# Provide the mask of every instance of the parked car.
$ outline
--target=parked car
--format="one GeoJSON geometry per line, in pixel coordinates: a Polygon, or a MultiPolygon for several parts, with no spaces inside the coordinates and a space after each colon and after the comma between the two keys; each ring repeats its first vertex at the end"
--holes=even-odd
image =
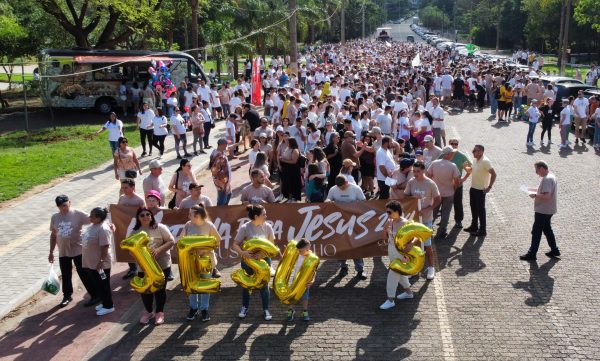
{"type": "MultiPolygon", "coordinates": [[[[591,119],[588,121],[587,130],[587,136],[588,134],[590,140],[594,140],[595,126],[595,119],[591,119]]],[[[584,95],[587,99],[588,98],[592,96],[596,96],[597,99],[600,99],[600,89],[594,88],[592,89],[588,89],[584,91],[584,95]]]]}
{"type": "Polygon", "coordinates": [[[571,97],[569,96],[577,97],[579,90],[589,91],[592,90],[600,90],[592,86],[584,84],[570,83],[560,83],[556,85],[557,89],[556,100],[554,103],[552,108],[555,119],[559,119],[559,115],[563,108],[562,105],[562,99],[571,97]]]}
{"type": "Polygon", "coordinates": [[[558,76],[541,76],[540,79],[545,87],[546,86],[553,81],[555,84],[570,83],[580,84],[584,84],[584,82],[574,78],[558,76]]]}

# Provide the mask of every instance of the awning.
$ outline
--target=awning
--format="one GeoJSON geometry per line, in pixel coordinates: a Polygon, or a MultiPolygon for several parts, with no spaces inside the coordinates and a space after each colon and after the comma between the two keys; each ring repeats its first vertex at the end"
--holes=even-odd
{"type": "Polygon", "coordinates": [[[160,61],[165,61],[174,60],[176,59],[166,56],[109,56],[87,55],[73,57],[74,62],[83,63],[111,63],[134,62],[150,62],[151,60],[160,61]]]}

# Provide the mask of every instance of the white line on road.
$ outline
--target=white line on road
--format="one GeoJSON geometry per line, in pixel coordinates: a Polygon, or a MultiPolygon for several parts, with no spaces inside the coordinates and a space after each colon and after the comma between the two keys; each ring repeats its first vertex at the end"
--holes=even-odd
{"type": "Polygon", "coordinates": [[[441,273],[437,273],[433,282],[434,290],[436,298],[436,303],[441,336],[444,360],[452,361],[456,359],[455,354],[452,337],[451,326],[448,317],[443,286],[441,273]]]}

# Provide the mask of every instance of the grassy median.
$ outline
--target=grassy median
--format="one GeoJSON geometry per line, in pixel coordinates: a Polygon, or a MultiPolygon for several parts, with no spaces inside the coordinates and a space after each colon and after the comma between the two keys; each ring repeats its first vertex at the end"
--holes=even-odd
{"type": "MultiPolygon", "coordinates": [[[[35,186],[47,183],[59,177],[91,168],[112,159],[107,132],[97,135],[93,134],[101,127],[97,125],[80,125],[73,126],[39,129],[28,134],[22,130],[0,135],[0,202],[17,197],[35,186]]],[[[126,124],[124,130],[125,136],[129,138],[130,146],[138,146],[140,141],[135,124],[126,124]]]]}

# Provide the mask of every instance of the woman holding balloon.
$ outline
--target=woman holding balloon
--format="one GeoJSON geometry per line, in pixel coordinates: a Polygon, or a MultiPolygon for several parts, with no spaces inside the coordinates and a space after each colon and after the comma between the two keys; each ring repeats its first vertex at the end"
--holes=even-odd
{"type": "MultiPolygon", "coordinates": [[[[151,254],[162,270],[165,275],[169,275],[171,271],[171,256],[170,251],[175,243],[173,236],[167,226],[156,221],[151,211],[145,207],[140,207],[136,213],[136,223],[131,232],[126,236],[129,237],[142,231],[147,234],[150,240],[149,245],[151,254]]],[[[143,314],[140,319],[140,323],[145,325],[149,323],[150,319],[155,318],[155,326],[164,323],[164,306],[166,302],[166,281],[163,285],[158,291],[151,293],[142,293],[141,296],[145,309],[143,314]],[[156,301],[155,314],[153,311],[153,306],[155,300],[156,301]]],[[[140,278],[144,275],[137,274],[140,278]]]]}
{"type": "MultiPolygon", "coordinates": [[[[274,243],[274,232],[272,226],[266,222],[267,216],[266,209],[261,205],[247,205],[247,210],[250,221],[239,227],[234,243],[231,248],[242,258],[241,265],[242,269],[249,275],[254,274],[254,270],[247,264],[247,260],[253,259],[258,260],[264,259],[271,266],[271,259],[265,256],[263,251],[254,252],[246,251],[242,249],[245,242],[254,238],[262,238],[274,243]]],[[[270,296],[268,282],[264,287],[260,288],[260,291],[264,315],[264,319],[268,321],[273,318],[269,311],[269,302],[270,296]]],[[[242,296],[242,306],[238,316],[242,319],[246,317],[249,308],[250,294],[248,289],[244,288],[242,296]]]]}
{"type": "MultiPolygon", "coordinates": [[[[210,220],[209,216],[203,204],[199,204],[192,207],[189,211],[189,220],[183,228],[182,237],[187,236],[208,235],[216,238],[218,245],[221,239],[216,227],[210,220]]],[[[199,294],[195,293],[189,295],[189,301],[190,309],[186,319],[190,321],[194,320],[200,309],[202,323],[211,320],[208,312],[210,297],[210,293],[205,293],[199,294]]],[[[201,278],[212,278],[211,270],[215,268],[217,263],[216,255],[214,251],[197,251],[197,256],[209,256],[211,261],[211,267],[206,270],[209,272],[201,274],[201,278]]]]}

